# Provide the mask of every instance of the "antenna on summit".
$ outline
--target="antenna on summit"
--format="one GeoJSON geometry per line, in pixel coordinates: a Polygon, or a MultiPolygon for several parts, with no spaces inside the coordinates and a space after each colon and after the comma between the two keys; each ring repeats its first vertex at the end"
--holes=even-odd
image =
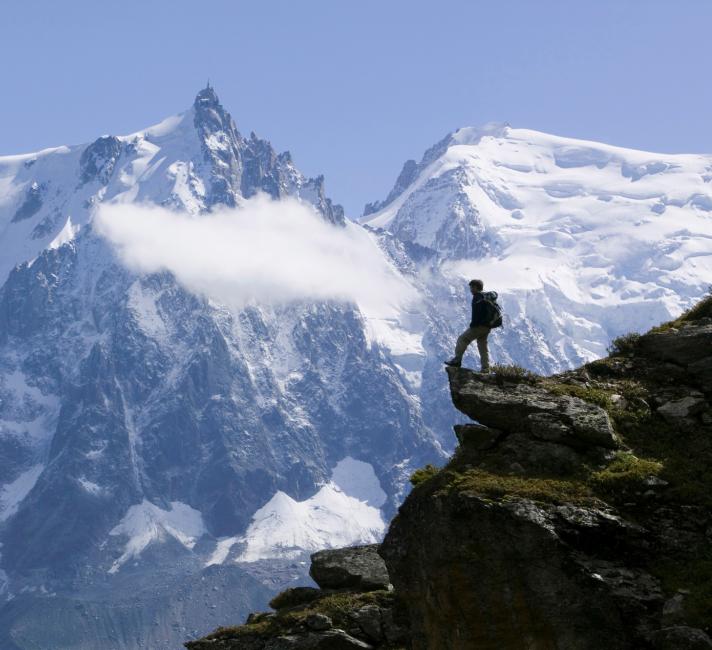
{"type": "Polygon", "coordinates": [[[209,89],[211,88],[210,81],[208,77],[206,88],[209,89]]]}

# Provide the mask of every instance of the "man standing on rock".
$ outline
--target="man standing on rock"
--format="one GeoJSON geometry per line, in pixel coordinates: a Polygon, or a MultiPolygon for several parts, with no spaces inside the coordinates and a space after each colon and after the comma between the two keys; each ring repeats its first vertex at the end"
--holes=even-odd
{"type": "Polygon", "coordinates": [[[481,362],[481,373],[489,372],[488,336],[492,328],[501,326],[502,322],[501,310],[496,301],[498,295],[494,291],[483,293],[484,283],[478,279],[473,279],[468,283],[472,294],[472,316],[470,326],[458,338],[455,350],[455,356],[444,364],[448,366],[460,368],[463,355],[471,342],[476,340],[481,362]]]}

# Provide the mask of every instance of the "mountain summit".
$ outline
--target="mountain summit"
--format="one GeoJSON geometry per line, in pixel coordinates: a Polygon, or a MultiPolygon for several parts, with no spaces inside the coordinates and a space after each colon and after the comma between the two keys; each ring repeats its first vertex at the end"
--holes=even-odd
{"type": "Polygon", "coordinates": [[[277,154],[266,140],[240,134],[212,88],[205,88],[190,110],[129,136],[102,136],[92,143],[0,159],[0,183],[6,191],[0,202],[0,523],[0,646],[5,650],[32,647],[132,650],[139,647],[174,648],[187,637],[202,633],[228,609],[246,612],[266,603],[276,586],[263,567],[282,567],[281,585],[305,578],[300,558],[306,551],[328,543],[324,530],[338,531],[339,543],[375,540],[401,500],[410,465],[440,457],[440,448],[394,359],[373,341],[357,305],[323,300],[253,305],[237,310],[189,292],[169,271],[141,274],[124,266],[110,243],[96,233],[94,218],[102,203],[151,204],[194,215],[240,205],[259,192],[308,202],[338,232],[362,229],[345,221],[342,210],[325,197],[323,178],[306,179],[287,154],[277,154]],[[364,484],[380,498],[362,504],[364,484]]]}

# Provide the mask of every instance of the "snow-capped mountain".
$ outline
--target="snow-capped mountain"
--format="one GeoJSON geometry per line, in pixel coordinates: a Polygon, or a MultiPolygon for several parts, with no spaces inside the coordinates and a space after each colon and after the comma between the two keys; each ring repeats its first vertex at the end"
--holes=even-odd
{"type": "Polygon", "coordinates": [[[330,223],[344,224],[343,209],[325,197],[323,177],[306,179],[294,165],[288,151],[278,155],[268,142],[252,133],[248,139],[239,133],[232,119],[219,102],[214,90],[208,86],[198,94],[192,108],[143,131],[126,136],[102,136],[89,145],[52,148],[34,154],[0,157],[0,224],[3,248],[0,258],[0,278],[4,279],[15,265],[32,259],[49,246],[57,247],[72,237],[74,231],[91,220],[94,206],[102,202],[151,202],[197,214],[216,205],[233,206],[261,191],[273,197],[296,196],[313,203],[330,223]]]}
{"type": "MultiPolygon", "coordinates": [[[[288,153],[277,155],[266,141],[242,137],[210,87],[199,92],[192,109],[138,134],[123,137],[103,136],[92,144],[0,159],[0,230],[3,285],[0,294],[0,590],[0,646],[4,648],[177,648],[183,640],[266,604],[270,593],[257,559],[282,557],[294,565],[293,550],[281,555],[257,523],[275,498],[293,501],[291,528],[305,550],[325,543],[325,530],[343,530],[333,541],[340,544],[373,539],[398,504],[412,469],[442,454],[403,375],[385,349],[376,344],[357,306],[330,300],[248,305],[236,310],[189,291],[168,270],[142,275],[124,264],[109,241],[96,233],[94,217],[101,204],[153,203],[198,216],[221,206],[239,205],[259,191],[278,199],[287,195],[313,206],[333,231],[359,227],[344,221],[342,211],[325,197],[322,178],[306,179],[294,166],[288,153]],[[349,481],[334,478],[345,467],[367,469],[385,496],[377,505],[367,505],[349,481]],[[245,535],[248,566],[228,547],[226,540],[245,535]],[[308,501],[321,498],[316,530],[308,501]],[[186,603],[187,594],[203,594],[195,602],[186,603]]],[[[285,581],[305,576],[299,564],[285,570],[285,581]]]]}
{"type": "Polygon", "coordinates": [[[500,292],[508,323],[494,339],[496,361],[511,362],[548,372],[603,355],[611,339],[625,332],[645,329],[683,310],[703,294],[712,280],[712,156],[654,154],[493,124],[479,129],[461,128],[428,151],[419,164],[408,160],[386,201],[367,206],[363,220],[368,227],[391,233],[396,239],[436,252],[440,277],[455,292],[468,277],[483,278],[486,287],[500,292]]]}
{"type": "Polygon", "coordinates": [[[349,221],[325,195],[323,178],[309,179],[299,172],[288,153],[277,154],[264,139],[243,137],[211,88],[205,88],[188,111],[128,137],[103,136],[91,144],[0,158],[0,409],[0,644],[1,648],[167,648],[263,606],[276,587],[304,576],[301,554],[322,546],[374,541],[405,494],[409,473],[427,462],[438,462],[454,443],[450,428],[456,419],[441,364],[469,319],[468,278],[479,277],[501,294],[507,323],[491,337],[492,359],[548,373],[603,354],[612,337],[662,321],[703,295],[712,275],[712,157],[644,153],[497,125],[456,131],[427,151],[420,163],[408,160],[386,200],[369,205],[361,225],[349,221]],[[169,268],[145,273],[128,263],[97,225],[103,206],[157,205],[198,220],[227,208],[246,206],[260,193],[313,207],[336,241],[344,232],[365,247],[418,299],[378,313],[356,300],[319,298],[227,304],[206,293],[193,291],[169,268]]]}

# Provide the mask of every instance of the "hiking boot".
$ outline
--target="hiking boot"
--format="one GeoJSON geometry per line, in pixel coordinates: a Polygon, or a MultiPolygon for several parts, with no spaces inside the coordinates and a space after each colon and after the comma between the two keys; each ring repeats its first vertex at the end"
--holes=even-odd
{"type": "Polygon", "coordinates": [[[461,361],[460,361],[455,358],[449,360],[444,362],[446,366],[459,368],[460,366],[461,368],[461,361]]]}

